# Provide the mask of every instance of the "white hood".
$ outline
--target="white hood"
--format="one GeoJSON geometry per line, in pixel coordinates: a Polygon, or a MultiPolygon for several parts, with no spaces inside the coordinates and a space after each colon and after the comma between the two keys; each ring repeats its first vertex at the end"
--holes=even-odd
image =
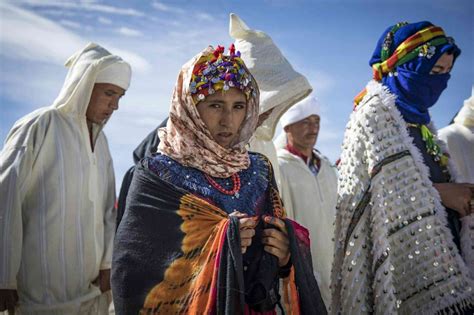
{"type": "Polygon", "coordinates": [[[241,57],[250,71],[257,81],[260,91],[260,114],[261,114],[273,108],[273,112],[269,117],[256,131],[256,137],[264,140],[271,141],[275,133],[275,129],[280,118],[286,110],[304,98],[311,93],[312,88],[306,78],[294,69],[270,37],[265,32],[250,29],[236,14],[231,13],[229,31],[231,37],[235,39],[235,49],[241,52],[241,57]]]}

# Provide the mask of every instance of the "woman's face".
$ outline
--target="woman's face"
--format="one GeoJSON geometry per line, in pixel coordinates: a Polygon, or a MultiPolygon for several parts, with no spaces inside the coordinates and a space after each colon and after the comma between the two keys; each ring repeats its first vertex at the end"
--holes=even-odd
{"type": "Polygon", "coordinates": [[[246,98],[243,92],[236,88],[231,88],[226,91],[219,90],[215,94],[207,96],[205,100],[201,101],[197,104],[197,109],[201,118],[206,125],[215,141],[224,148],[229,148],[233,141],[239,137],[240,129],[242,123],[245,119],[247,111],[247,103],[246,98]]]}
{"type": "Polygon", "coordinates": [[[437,61],[435,65],[433,67],[430,73],[431,74],[443,74],[448,73],[451,71],[453,64],[454,59],[454,55],[452,54],[444,53],[437,61]]]}

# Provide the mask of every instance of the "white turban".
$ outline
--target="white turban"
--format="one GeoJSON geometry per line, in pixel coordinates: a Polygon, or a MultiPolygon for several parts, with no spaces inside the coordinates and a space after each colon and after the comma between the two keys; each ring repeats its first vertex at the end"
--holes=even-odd
{"type": "Polygon", "coordinates": [[[306,98],[290,108],[280,119],[283,128],[289,125],[302,120],[312,115],[320,115],[320,105],[318,100],[315,97],[311,96],[306,98]]]}
{"type": "Polygon", "coordinates": [[[127,62],[123,61],[119,61],[114,63],[103,69],[98,73],[95,83],[107,83],[115,85],[126,90],[127,90],[130,84],[131,76],[131,67],[127,62]]]}

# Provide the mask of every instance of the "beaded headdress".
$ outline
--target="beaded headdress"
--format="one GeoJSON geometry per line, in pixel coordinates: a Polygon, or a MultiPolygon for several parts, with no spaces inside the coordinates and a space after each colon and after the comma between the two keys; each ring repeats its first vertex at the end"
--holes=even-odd
{"type": "Polygon", "coordinates": [[[224,55],[224,46],[217,46],[213,53],[201,57],[194,67],[190,84],[190,92],[196,105],[200,101],[220,90],[226,91],[233,87],[240,89],[248,99],[257,95],[256,91],[257,87],[251,75],[240,56],[240,52],[235,50],[234,43],[229,48],[229,55],[224,55]]]}

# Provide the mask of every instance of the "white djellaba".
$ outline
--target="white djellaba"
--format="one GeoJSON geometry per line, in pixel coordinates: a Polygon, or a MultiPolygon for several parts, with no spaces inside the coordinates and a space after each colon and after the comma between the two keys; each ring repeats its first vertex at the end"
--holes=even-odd
{"type": "Polygon", "coordinates": [[[465,100],[463,106],[454,119],[454,123],[439,130],[439,138],[447,144],[449,154],[455,165],[459,173],[457,180],[460,183],[469,183],[474,184],[474,85],[472,89],[472,94],[470,98],[465,100]]]}
{"type": "MultiPolygon", "coordinates": [[[[460,256],[447,225],[446,212],[441,202],[440,197],[429,178],[429,171],[407,130],[407,126],[395,105],[395,96],[379,83],[372,81],[367,86],[367,94],[352,115],[346,129],[339,169],[339,180],[335,238],[335,255],[331,278],[332,292],[331,314],[413,314],[458,313],[463,309],[474,305],[474,282],[469,272],[472,265],[468,258],[460,256]]],[[[468,243],[472,251],[472,238],[463,236],[461,242],[468,243]]],[[[462,230],[468,230],[474,228],[463,222],[462,230]]]]}
{"type": "Polygon", "coordinates": [[[61,92],[51,106],[41,108],[23,117],[16,122],[6,139],[4,147],[0,154],[0,288],[18,290],[21,314],[38,315],[83,314],[86,309],[98,315],[100,309],[107,308],[107,300],[103,299],[99,287],[92,284],[102,270],[111,268],[112,250],[115,231],[115,184],[113,166],[106,137],[102,130],[108,119],[99,124],[93,124],[92,138],[89,134],[86,118],[86,113],[95,82],[112,83],[124,89],[130,87],[131,67],[118,56],[112,54],[100,46],[91,43],[67,60],[65,65],[69,70],[61,92]],[[113,70],[118,66],[121,70],[120,74],[113,70]],[[92,151],[91,138],[94,146],[92,151]]]}
{"type": "Polygon", "coordinates": [[[312,88],[307,79],[302,75],[293,69],[291,65],[270,37],[264,32],[250,29],[236,14],[230,13],[229,35],[236,40],[234,44],[237,50],[241,52],[241,57],[256,80],[260,91],[260,115],[272,109],[272,113],[257,129],[253,137],[250,142],[250,151],[261,153],[268,157],[273,167],[277,183],[280,189],[280,176],[276,151],[273,141],[276,127],[280,118],[288,109],[311,93],[312,88]]]}
{"type": "MultiPolygon", "coordinates": [[[[287,134],[283,131],[274,142],[277,149],[277,153],[281,176],[281,195],[288,217],[304,224],[310,234],[310,244],[312,256],[313,271],[318,283],[320,291],[326,307],[330,306],[331,298],[330,281],[334,250],[334,244],[333,240],[334,232],[335,209],[337,198],[337,171],[332,163],[314,148],[313,153],[320,159],[320,167],[316,176],[302,158],[289,152],[286,148],[287,142],[287,134]]],[[[320,105],[316,97],[310,95],[289,109],[280,119],[283,128],[294,123],[302,120],[312,115],[320,115],[320,105]]]]}

